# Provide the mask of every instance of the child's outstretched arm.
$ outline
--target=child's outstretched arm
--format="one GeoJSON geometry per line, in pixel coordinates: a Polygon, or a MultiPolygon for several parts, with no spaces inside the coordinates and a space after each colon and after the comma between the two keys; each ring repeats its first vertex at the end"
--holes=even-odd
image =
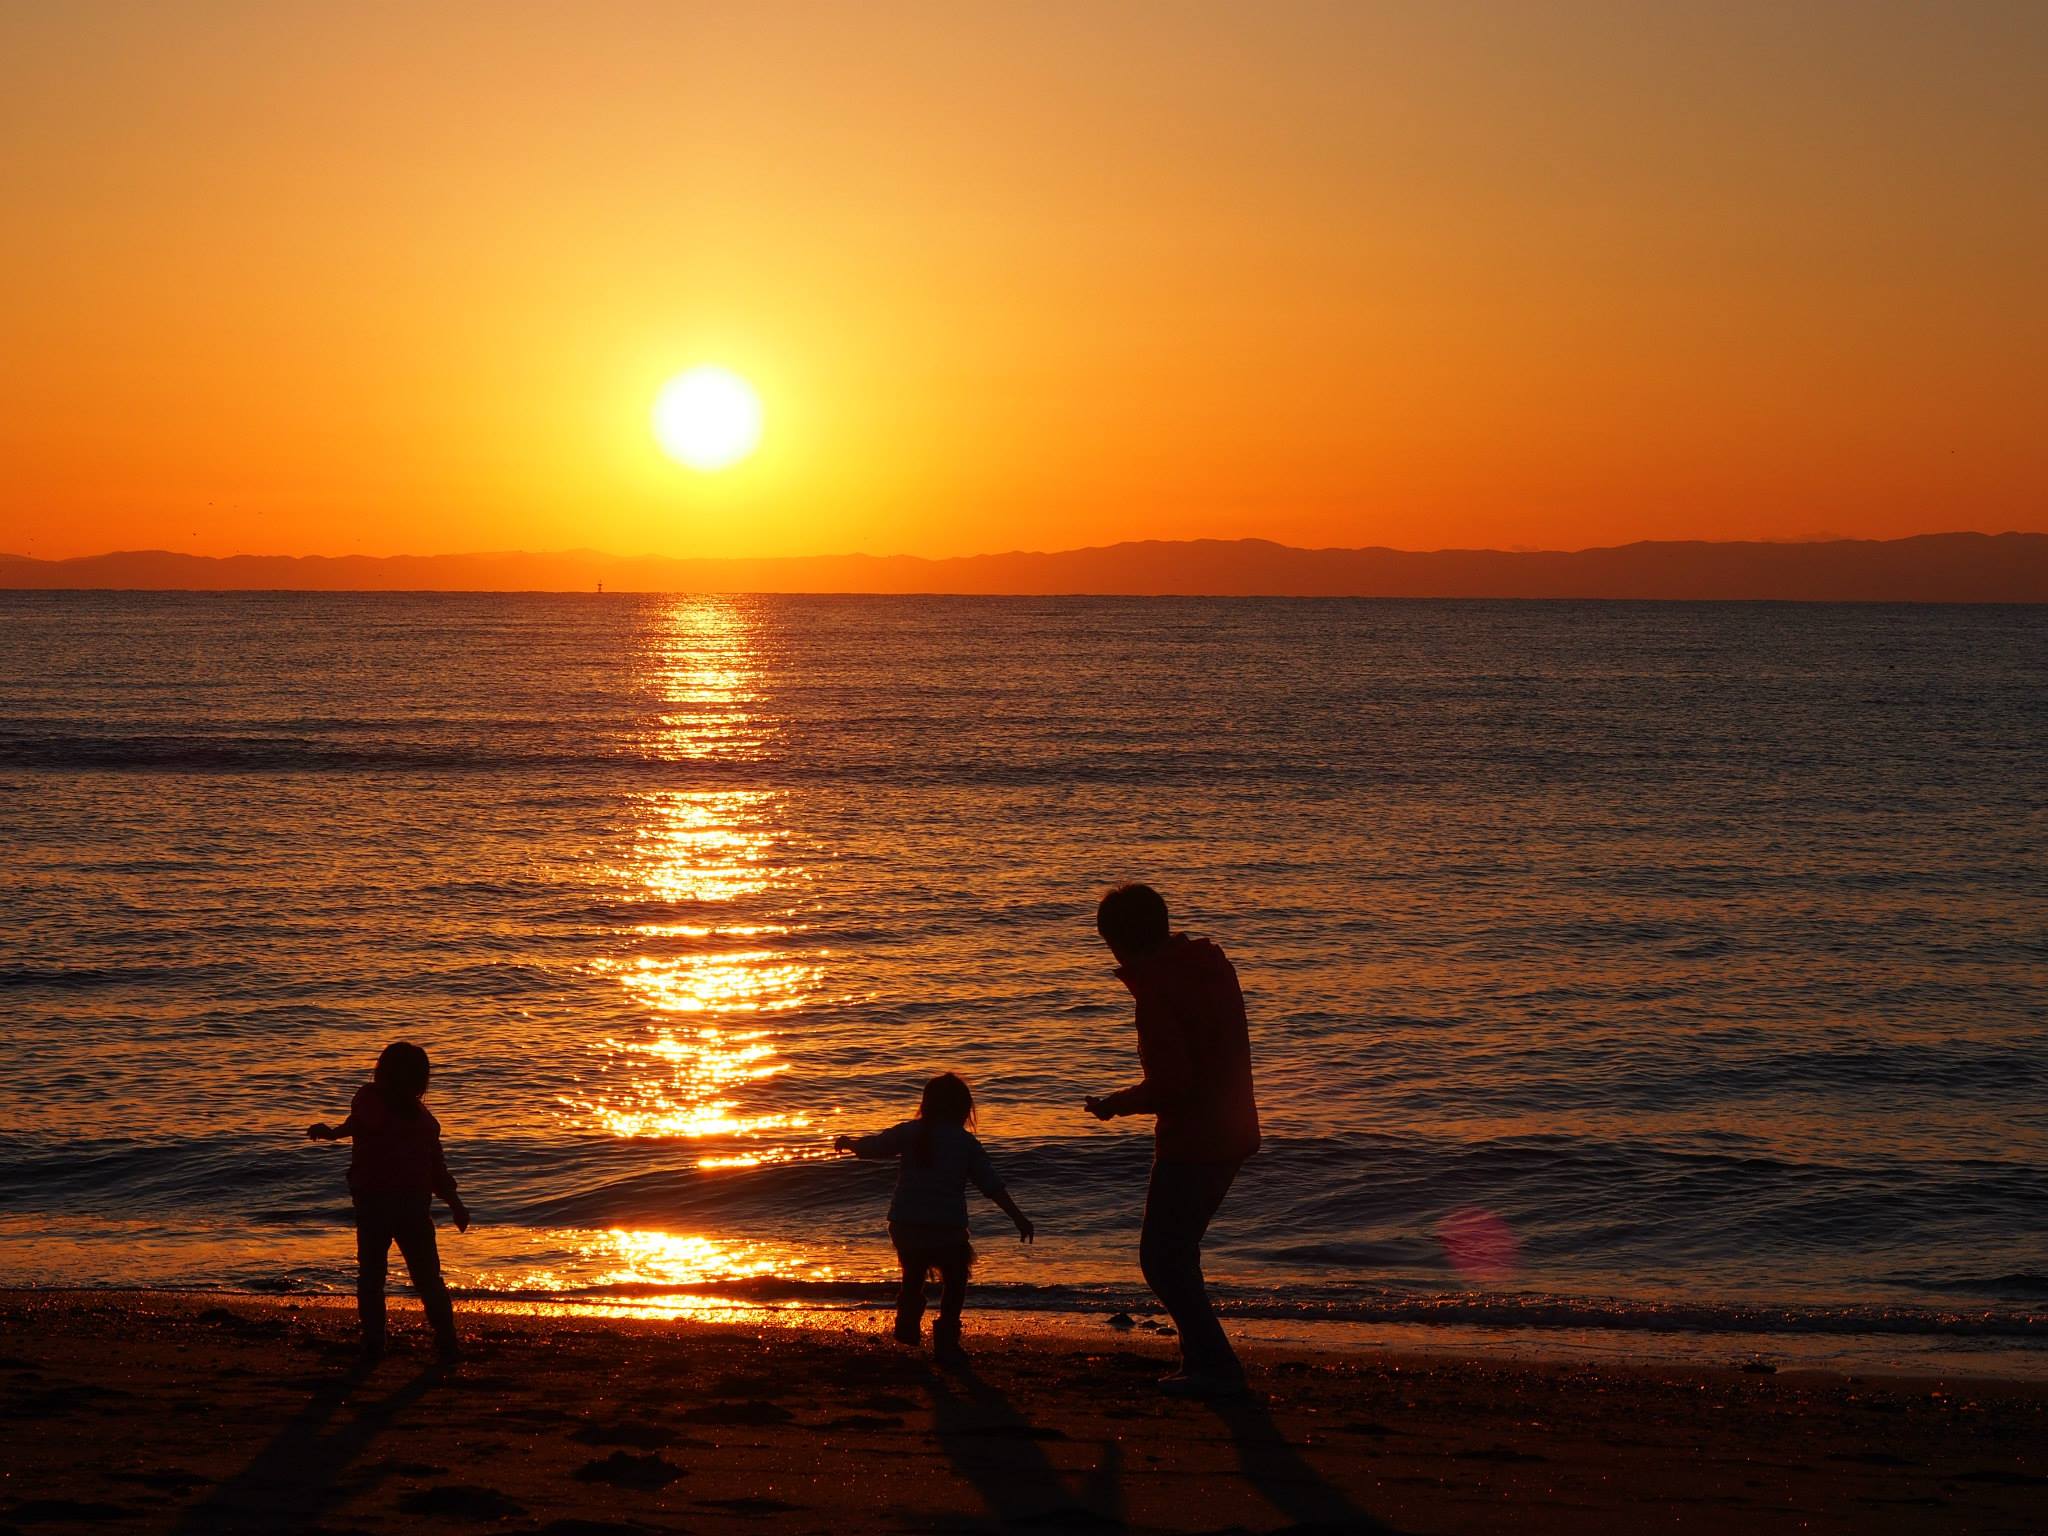
{"type": "Polygon", "coordinates": [[[332,1141],[348,1139],[354,1134],[353,1118],[352,1114],[337,1125],[330,1126],[324,1122],[317,1122],[307,1128],[306,1136],[310,1140],[321,1140],[332,1141]]]}
{"type": "Polygon", "coordinates": [[[836,1152],[847,1153],[864,1160],[884,1160],[899,1157],[903,1153],[905,1140],[904,1127],[898,1126],[881,1132],[859,1137],[842,1134],[835,1137],[834,1148],[836,1152]]]}

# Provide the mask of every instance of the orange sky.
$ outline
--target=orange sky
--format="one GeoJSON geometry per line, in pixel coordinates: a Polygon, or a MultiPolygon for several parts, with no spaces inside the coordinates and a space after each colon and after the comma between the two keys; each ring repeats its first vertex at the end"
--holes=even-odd
{"type": "Polygon", "coordinates": [[[46,3],[0,9],[0,550],[51,557],[146,546],[210,553],[381,553],[577,547],[684,555],[1054,549],[1135,537],[1255,534],[1301,544],[1579,546],[1645,537],[1766,537],[2048,527],[2048,8],[2037,3],[1247,3],[371,5],[46,3]],[[663,379],[707,360],[749,376],[768,408],[762,451],[739,468],[705,477],[661,457],[646,412],[663,379]]]}

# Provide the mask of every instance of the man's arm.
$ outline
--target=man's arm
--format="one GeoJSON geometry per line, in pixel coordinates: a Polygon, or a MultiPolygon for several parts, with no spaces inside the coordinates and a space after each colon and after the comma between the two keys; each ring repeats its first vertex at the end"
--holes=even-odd
{"type": "Polygon", "coordinates": [[[1126,1089],[1101,1097],[1090,1097],[1084,1100],[1084,1108],[1099,1119],[1106,1120],[1127,1115],[1157,1113],[1158,1097],[1154,1086],[1149,1078],[1126,1089]]]}
{"type": "Polygon", "coordinates": [[[1124,1115],[1154,1114],[1187,1096],[1193,1086],[1193,1069],[1179,1021],[1165,1009],[1153,1009],[1140,1005],[1137,1017],[1141,1059],[1145,1068],[1145,1078],[1136,1085],[1104,1097],[1085,1100],[1084,1107],[1099,1119],[1106,1120],[1124,1115]]]}

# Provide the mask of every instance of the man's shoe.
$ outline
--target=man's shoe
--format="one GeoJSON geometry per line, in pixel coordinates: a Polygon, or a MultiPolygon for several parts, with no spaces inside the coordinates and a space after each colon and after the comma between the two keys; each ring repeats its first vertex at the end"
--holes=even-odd
{"type": "Polygon", "coordinates": [[[922,1335],[920,1325],[898,1320],[893,1330],[893,1336],[896,1342],[912,1348],[920,1347],[922,1343],[922,1335]]]}
{"type": "Polygon", "coordinates": [[[1182,1398],[1214,1401],[1241,1398],[1249,1394],[1247,1384],[1241,1376],[1226,1376],[1200,1371],[1181,1370],[1159,1379],[1157,1388],[1167,1395],[1182,1398]]]}

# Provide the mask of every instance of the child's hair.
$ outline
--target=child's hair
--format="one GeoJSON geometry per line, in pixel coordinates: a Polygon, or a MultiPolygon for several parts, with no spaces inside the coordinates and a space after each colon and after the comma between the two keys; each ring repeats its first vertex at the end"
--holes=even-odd
{"type": "Polygon", "coordinates": [[[374,1081],[395,1109],[408,1114],[417,1113],[429,1081],[430,1067],[427,1053],[416,1044],[401,1040],[388,1045],[379,1056],[374,1072],[374,1081]]]}
{"type": "Polygon", "coordinates": [[[966,1081],[951,1072],[931,1077],[924,1086],[917,1115],[920,1125],[913,1146],[913,1156],[922,1167],[932,1163],[930,1125],[934,1122],[964,1127],[974,1124],[975,1111],[972,1093],[966,1081]]]}

